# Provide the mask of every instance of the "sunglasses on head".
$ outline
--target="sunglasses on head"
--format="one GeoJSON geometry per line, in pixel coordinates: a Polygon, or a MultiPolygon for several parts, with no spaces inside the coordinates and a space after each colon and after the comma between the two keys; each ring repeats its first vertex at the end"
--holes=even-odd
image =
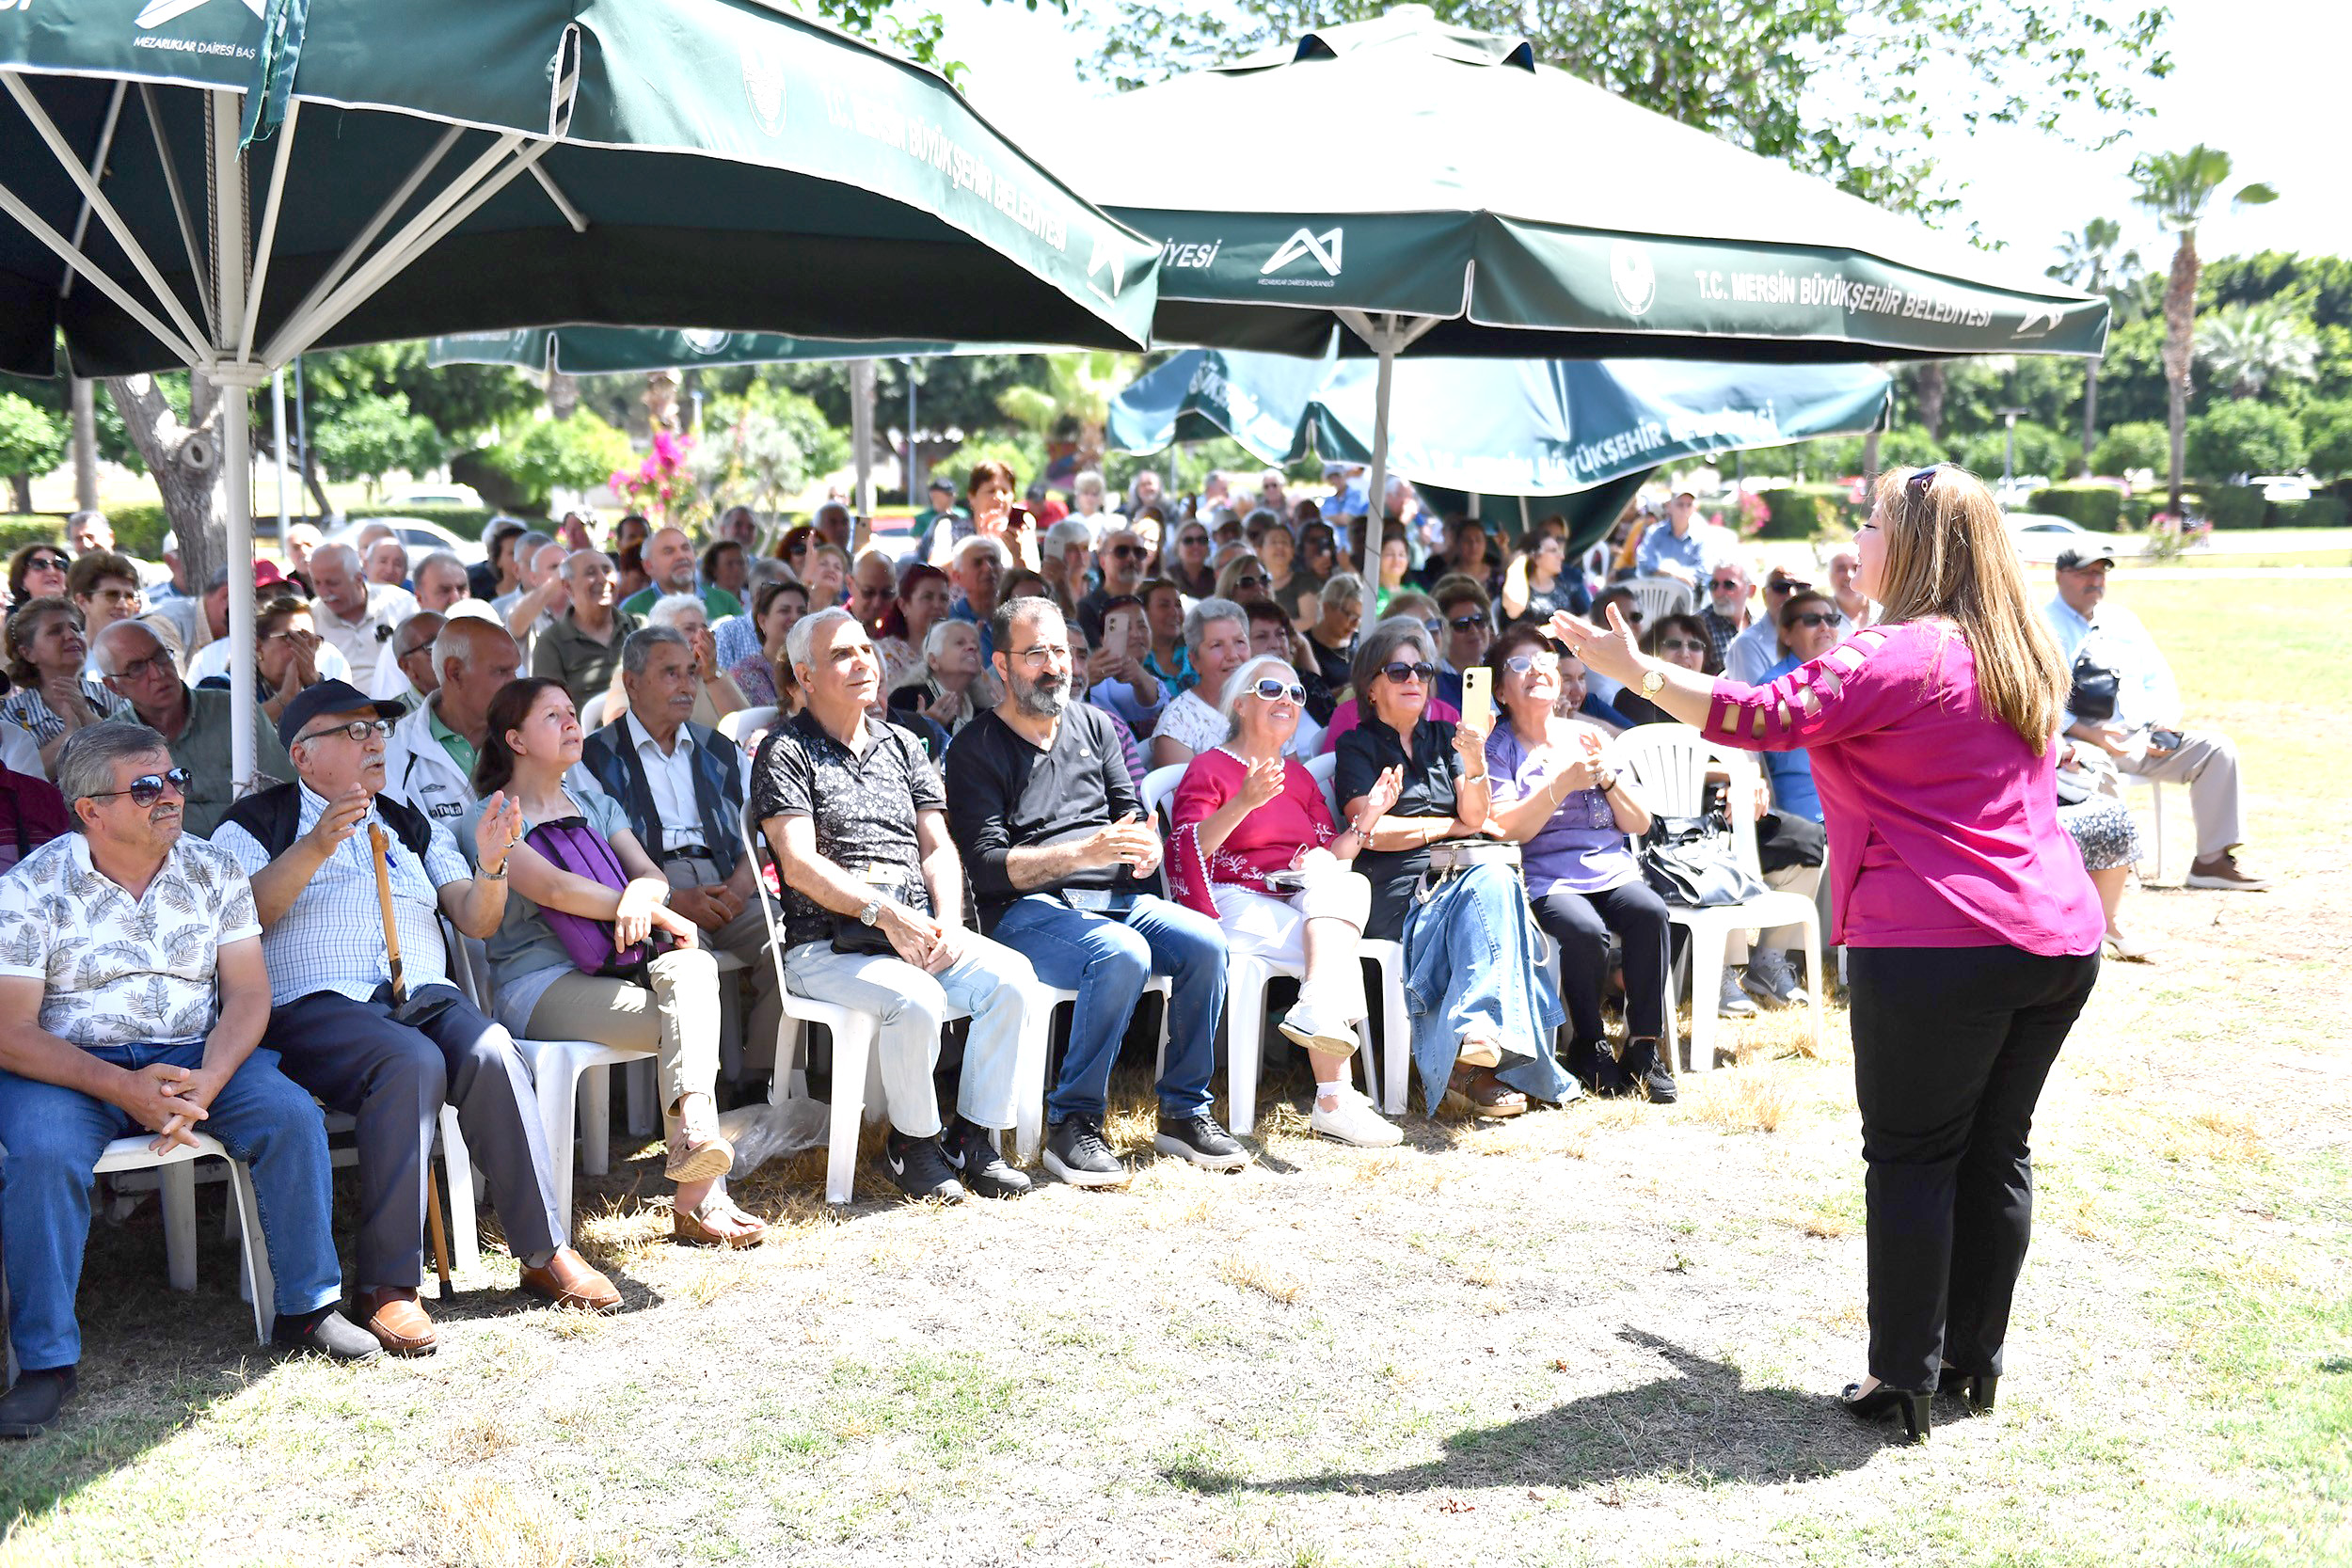
{"type": "Polygon", "coordinates": [[[1931,489],[1935,477],[1945,465],[1938,464],[1918,470],[1905,482],[1906,498],[1914,501],[1925,499],[1931,489]]]}
{"type": "Polygon", "coordinates": [[[152,806],[161,797],[167,785],[184,798],[192,774],[185,767],[176,767],[163,773],[140,775],[133,780],[127,789],[95,792],[88,798],[99,799],[128,795],[135,806],[144,808],[152,806]]]}
{"type": "Polygon", "coordinates": [[[1303,685],[1295,682],[1286,683],[1272,677],[1262,677],[1254,685],[1254,692],[1261,699],[1271,702],[1285,698],[1295,705],[1303,704],[1306,693],[1303,685]]]}
{"type": "Polygon", "coordinates": [[[1533,654],[1513,656],[1505,659],[1505,668],[1513,673],[1525,674],[1533,671],[1556,671],[1561,663],[1558,655],[1550,653],[1533,654]]]}
{"type": "Polygon", "coordinates": [[[1794,617],[1794,624],[1809,628],[1816,628],[1832,626],[1836,623],[1837,617],[1827,612],[1810,611],[1801,613],[1794,617]]]}
{"type": "Polygon", "coordinates": [[[1409,662],[1398,661],[1384,666],[1379,673],[1392,682],[1402,683],[1408,679],[1424,683],[1434,677],[1437,669],[1434,664],[1421,661],[1409,662]]]}

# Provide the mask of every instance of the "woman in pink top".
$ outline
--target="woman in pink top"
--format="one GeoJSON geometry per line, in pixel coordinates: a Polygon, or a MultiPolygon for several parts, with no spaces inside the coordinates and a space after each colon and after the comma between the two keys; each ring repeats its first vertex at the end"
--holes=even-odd
{"type": "Polygon", "coordinates": [[[1974,1410],[1992,1406],[2015,1281],[2026,1252],[2032,1196],[2027,1133],[2042,1081],[2095,979],[2105,918],[2080,858],[2056,816],[2054,737],[2061,721],[2069,674],[2031,602],[1994,498],[1973,474],[1944,466],[1882,480],[1871,518],[1857,534],[1861,590],[1885,609],[1881,623],[1764,688],[1714,679],[1643,656],[1616,614],[1607,631],[1563,613],[1552,631],[1595,667],[1728,746],[1809,752],[1832,851],[1836,942],[1848,946],[1857,1100],[1863,1117],[1868,1243],[1870,1374],[1841,1396],[1859,1417],[1899,1411],[1914,1439],[1927,1435],[1930,1402],[1940,1386],[1959,1385],[1974,1410]]]}

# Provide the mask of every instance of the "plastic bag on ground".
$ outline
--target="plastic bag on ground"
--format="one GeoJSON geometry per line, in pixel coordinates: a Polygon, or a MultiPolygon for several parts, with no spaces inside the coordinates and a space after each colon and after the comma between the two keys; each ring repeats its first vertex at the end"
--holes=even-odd
{"type": "Polygon", "coordinates": [[[720,1132],[735,1147],[731,1176],[739,1179],[769,1160],[789,1156],[827,1142],[831,1112],[825,1102],[801,1098],[739,1107],[720,1116],[720,1132]]]}

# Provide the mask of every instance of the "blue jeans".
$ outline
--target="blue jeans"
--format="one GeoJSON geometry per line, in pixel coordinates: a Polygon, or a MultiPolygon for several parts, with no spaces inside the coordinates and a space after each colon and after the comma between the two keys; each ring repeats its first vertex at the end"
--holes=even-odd
{"type": "MultiPolygon", "coordinates": [[[[12,1306],[10,1334],[20,1363],[25,1370],[55,1370],[79,1361],[81,1346],[74,1307],[88,1230],[95,1165],[108,1142],[145,1131],[134,1118],[112,1104],[71,1089],[0,1071],[0,1226],[5,1231],[5,1264],[12,1306]]],[[[250,1167],[280,1315],[301,1314],[337,1302],[342,1280],[332,1236],[329,1156],[321,1113],[311,1098],[279,1071],[276,1053],[257,1048],[222,1088],[197,1128],[250,1167]]],[[[132,1045],[94,1049],[91,1054],[129,1071],[161,1062],[194,1069],[202,1064],[203,1044],[132,1045]]]]}
{"type": "Polygon", "coordinates": [[[1450,879],[1407,913],[1403,936],[1407,959],[1404,989],[1412,1023],[1412,1054],[1430,1114],[1434,1115],[1444,1094],[1464,1033],[1475,1031],[1498,1041],[1503,1062],[1497,1075],[1505,1085],[1537,1099],[1556,1102],[1565,1095],[1569,1078],[1553,1053],[1552,1039],[1565,1016],[1549,966],[1536,963],[1537,936],[1520,876],[1514,868],[1488,864],[1450,879]]]}
{"type": "Polygon", "coordinates": [[[1225,1005],[1227,951],[1225,936],[1215,920],[1155,896],[1140,895],[1123,915],[1077,911],[1051,894],[1033,894],[1008,907],[992,933],[995,941],[1027,957],[1043,985],[1077,992],[1069,1042],[1060,1076],[1047,1101],[1048,1121],[1104,1116],[1109,1074],[1136,1002],[1152,974],[1168,974],[1172,981],[1167,1054],[1157,1091],[1163,1116],[1183,1118],[1204,1113],[1212,1103],[1216,1029],[1225,1005]]]}

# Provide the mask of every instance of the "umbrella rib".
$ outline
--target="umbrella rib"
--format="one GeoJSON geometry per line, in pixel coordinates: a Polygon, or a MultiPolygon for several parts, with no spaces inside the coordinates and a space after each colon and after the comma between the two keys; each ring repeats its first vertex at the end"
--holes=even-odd
{"type": "Polygon", "coordinates": [[[178,296],[164,283],[161,274],[111,201],[100,190],[96,182],[17,71],[0,71],[0,80],[42,140],[83,194],[86,202],[123,249],[127,259],[156,297],[185,340],[199,340],[202,334],[178,296]]]}
{"type": "Polygon", "coordinates": [[[539,141],[499,168],[495,166],[527,139],[521,132],[506,134],[425,208],[401,231],[361,265],[324,301],[281,327],[267,350],[268,363],[278,363],[311,345],[391,278],[453,230],[557,144],[552,140],[539,141]]]}
{"type": "MultiPolygon", "coordinates": [[[[347,276],[358,260],[411,198],[463,135],[465,127],[453,124],[340,255],[289,318],[289,325],[304,317],[321,305],[347,276]]],[[[284,363],[291,356],[277,356],[276,345],[286,340],[286,330],[281,328],[266,356],[271,364],[284,363]]]]}
{"type": "Polygon", "coordinates": [[[207,357],[141,304],[7,186],[0,183],[0,208],[96,287],[189,367],[201,367],[207,357]]]}
{"type": "Polygon", "coordinates": [[[529,166],[529,171],[558,210],[576,232],[585,233],[589,227],[589,220],[570,199],[540,164],[533,162],[529,166]]]}
{"type": "MultiPolygon", "coordinates": [[[[94,175],[101,178],[110,153],[129,86],[128,82],[119,80],[110,98],[107,113],[88,166],[94,175]]],[[[70,241],[78,248],[84,244],[91,211],[87,200],[78,214],[70,241]]],[[[62,300],[70,296],[75,275],[70,268],[60,284],[58,297],[62,300]]]]}
{"type": "Polygon", "coordinates": [[[253,271],[246,292],[237,357],[249,360],[270,263],[301,101],[290,97],[278,132],[271,182],[265,204],[261,234],[256,244],[252,261],[253,271]]]}
{"type": "MultiPolygon", "coordinates": [[[[213,307],[205,252],[198,243],[176,165],[167,142],[152,87],[141,82],[139,88],[143,109],[152,135],[162,170],[199,300],[206,313],[208,326],[212,325],[213,307]]],[[[203,341],[210,342],[209,333],[203,341]]]]}

